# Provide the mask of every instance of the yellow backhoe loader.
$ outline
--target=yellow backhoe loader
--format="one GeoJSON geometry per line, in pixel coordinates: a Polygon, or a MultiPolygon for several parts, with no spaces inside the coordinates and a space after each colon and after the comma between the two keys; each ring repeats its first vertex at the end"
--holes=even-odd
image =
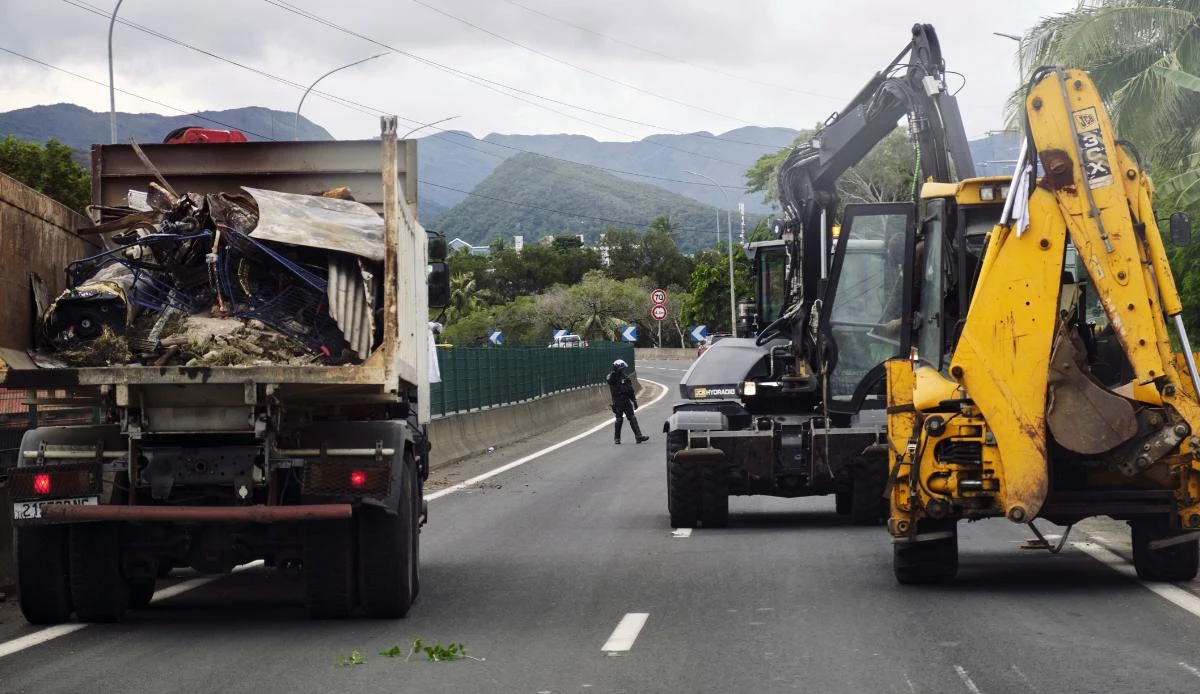
{"type": "MultiPolygon", "coordinates": [[[[894,571],[900,583],[928,583],[953,579],[958,567],[957,522],[999,516],[1028,527],[1052,550],[1033,523],[1038,518],[1067,527],[1086,517],[1105,515],[1130,522],[1136,571],[1145,580],[1186,581],[1196,576],[1200,525],[1200,380],[1181,317],[1182,308],[1152,205],[1153,187],[1132,144],[1117,139],[1098,91],[1084,71],[1043,67],[1033,76],[1026,99],[1027,135],[1013,180],[990,194],[1007,200],[998,224],[979,239],[977,256],[941,257],[943,248],[971,249],[972,243],[944,244],[938,240],[938,209],[964,193],[944,184],[927,184],[924,194],[926,232],[921,247],[926,275],[907,308],[915,313],[911,354],[887,362],[890,528],[894,541],[894,571]],[[957,306],[969,306],[961,320],[951,324],[957,306]]],[[[1185,214],[1171,215],[1171,241],[1184,244],[1191,232],[1185,214]]]]}

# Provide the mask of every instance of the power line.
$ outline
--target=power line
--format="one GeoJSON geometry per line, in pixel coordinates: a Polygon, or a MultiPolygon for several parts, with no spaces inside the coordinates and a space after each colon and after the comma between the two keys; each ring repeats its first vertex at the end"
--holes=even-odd
{"type": "Polygon", "coordinates": [[[767,87],[841,102],[838,97],[761,80],[733,73],[711,66],[700,64],[626,41],[555,16],[543,11],[523,4],[514,0],[503,0],[510,4],[529,12],[578,30],[639,51],[651,55],[698,69],[712,72],[733,79],[756,84],[767,87]]]}
{"type": "MultiPolygon", "coordinates": [[[[468,191],[427,180],[418,180],[418,183],[461,193],[470,196],[478,197],[506,204],[549,212],[555,214],[610,223],[628,225],[636,227],[638,223],[567,212],[551,208],[518,202],[468,191]]],[[[122,94],[231,129],[238,129],[267,141],[276,141],[274,138],[197,114],[123,89],[115,89],[122,94]]],[[[0,50],[42,66],[107,88],[106,83],[54,65],[13,50],[0,46],[0,50]]],[[[681,229],[687,231],[698,231],[694,228],[686,227],[681,229]]]]}
{"type": "MultiPolygon", "coordinates": [[[[119,23],[163,40],[246,70],[280,83],[304,91],[307,86],[239,62],[185,42],[147,27],[118,18],[119,23]]],[[[501,143],[487,142],[467,133],[434,127],[445,135],[450,135],[477,141],[515,151],[530,153],[540,157],[615,173],[668,182],[716,187],[712,184],[700,183],[605,167],[548,155],[501,143]]],[[[386,110],[313,89],[311,93],[361,113],[371,115],[386,114],[386,110]]],[[[105,18],[109,18],[109,12],[81,0],[61,0],[68,4],[105,18]]],[[[500,159],[506,157],[450,140],[446,140],[452,144],[500,159]]],[[[417,120],[397,115],[406,122],[431,127],[417,120]]]]}
{"type": "Polygon", "coordinates": [[[412,2],[488,35],[554,62],[606,81],[664,101],[748,125],[756,124],[737,117],[715,111],[670,97],[609,76],[565,60],[490,30],[432,5],[422,0],[409,0],[412,2]]]}
{"type": "MultiPolygon", "coordinates": [[[[515,87],[454,68],[400,49],[367,36],[282,0],[264,0],[264,2],[306,19],[355,37],[440,70],[454,75],[469,82],[558,115],[634,139],[638,139],[637,135],[623,131],[560,111],[519,96],[523,94],[545,101],[584,111],[596,113],[611,118],[625,120],[620,117],[595,111],[566,102],[515,87]]],[[[741,164],[717,157],[653,141],[648,142],[656,146],[739,167],[741,164]]]]}
{"type": "MultiPolygon", "coordinates": [[[[142,96],[120,88],[115,88],[116,91],[149,103],[230,129],[240,130],[265,140],[274,140],[268,136],[200,115],[194,111],[189,111],[142,96]]],[[[51,64],[7,48],[0,46],[0,50],[7,53],[62,73],[108,88],[107,82],[93,79],[51,64]]]]}

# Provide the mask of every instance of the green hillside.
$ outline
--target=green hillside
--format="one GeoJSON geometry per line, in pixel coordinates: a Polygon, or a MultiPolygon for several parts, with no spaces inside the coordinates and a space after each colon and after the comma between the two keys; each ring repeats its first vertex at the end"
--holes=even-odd
{"type": "Polygon", "coordinates": [[[507,159],[472,191],[472,195],[437,218],[436,229],[451,238],[456,236],[479,246],[500,237],[511,243],[512,236],[521,234],[529,243],[546,235],[584,234],[588,244],[596,243],[599,234],[612,227],[643,229],[657,216],[667,215],[679,231],[678,244],[685,253],[712,246],[716,238],[717,210],[653,185],[631,182],[595,169],[523,153],[507,159]]]}

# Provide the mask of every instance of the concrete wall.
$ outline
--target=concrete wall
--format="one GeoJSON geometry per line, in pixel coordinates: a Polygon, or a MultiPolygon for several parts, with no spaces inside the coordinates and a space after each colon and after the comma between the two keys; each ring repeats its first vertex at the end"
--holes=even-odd
{"type": "Polygon", "coordinates": [[[695,359],[697,355],[696,347],[688,348],[641,348],[635,349],[635,360],[684,360],[691,361],[695,359]]]}
{"type": "Polygon", "coordinates": [[[428,427],[432,448],[430,458],[431,470],[478,455],[485,454],[488,447],[500,448],[546,432],[576,420],[609,411],[610,399],[607,386],[593,386],[556,394],[522,403],[434,419],[428,427]]]}

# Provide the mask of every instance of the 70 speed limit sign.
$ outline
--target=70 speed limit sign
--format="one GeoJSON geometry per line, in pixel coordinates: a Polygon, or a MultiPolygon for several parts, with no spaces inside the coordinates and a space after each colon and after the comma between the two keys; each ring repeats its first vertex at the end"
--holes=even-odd
{"type": "Polygon", "coordinates": [[[651,294],[651,299],[653,304],[657,305],[666,304],[667,296],[663,289],[654,289],[651,294]]]}

